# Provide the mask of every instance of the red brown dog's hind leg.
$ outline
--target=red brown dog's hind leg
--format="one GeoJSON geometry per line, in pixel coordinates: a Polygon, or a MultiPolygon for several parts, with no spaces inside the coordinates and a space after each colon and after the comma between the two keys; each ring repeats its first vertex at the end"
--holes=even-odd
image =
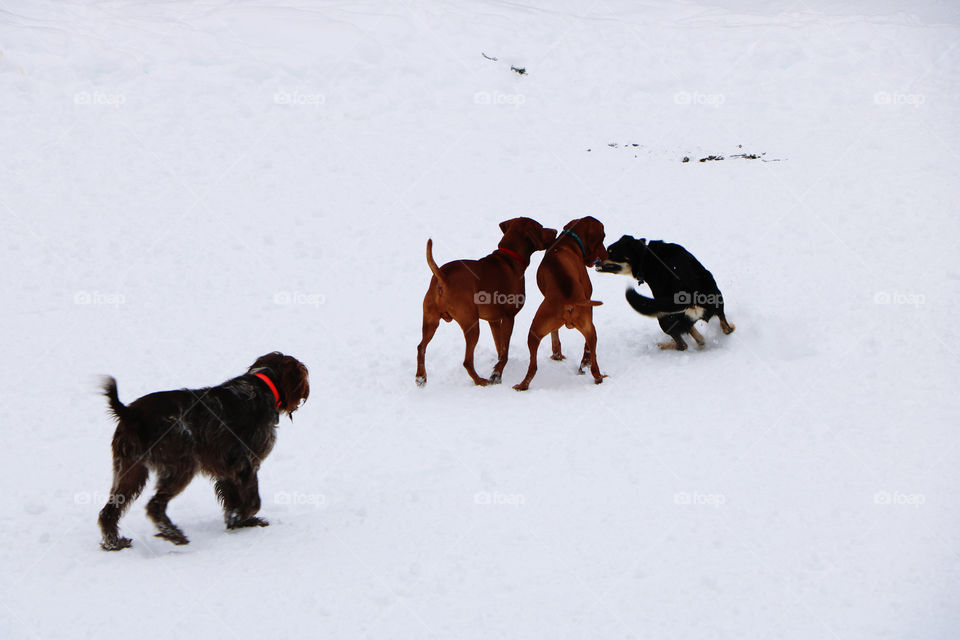
{"type": "MultiPolygon", "coordinates": [[[[425,368],[425,353],[427,346],[432,339],[440,323],[440,315],[433,309],[432,305],[428,304],[428,299],[424,299],[424,305],[422,331],[422,339],[417,348],[417,361],[416,384],[421,387],[425,385],[427,380],[425,368]]],[[[428,292],[427,298],[431,298],[431,292],[428,292]]]]}
{"type": "Polygon", "coordinates": [[[559,310],[544,303],[538,308],[528,333],[528,345],[530,360],[527,372],[523,380],[512,388],[519,391],[527,390],[537,370],[537,353],[540,342],[546,335],[556,332],[562,325],[562,320],[558,320],[562,315],[559,310]]]}
{"type": "Polygon", "coordinates": [[[502,379],[502,374],[508,359],[510,338],[511,338],[514,325],[514,316],[507,316],[497,323],[491,322],[490,324],[497,350],[498,355],[498,359],[490,378],[490,383],[499,384],[502,379]]]}
{"type": "Polygon", "coordinates": [[[558,330],[551,332],[552,356],[551,354],[551,359],[557,361],[563,361],[566,357],[562,354],[560,338],[558,330]]]}
{"type": "Polygon", "coordinates": [[[582,374],[585,366],[589,361],[591,373],[593,375],[595,384],[601,384],[606,375],[601,374],[596,356],[597,336],[595,328],[592,319],[592,308],[587,307],[580,309],[575,322],[576,327],[584,337],[585,341],[584,354],[578,372],[582,374]]]}
{"type": "Polygon", "coordinates": [[[474,365],[474,352],[480,336],[479,320],[479,316],[472,316],[464,320],[457,319],[457,321],[463,331],[465,340],[465,354],[463,364],[475,385],[482,386],[486,386],[489,382],[488,380],[479,376],[476,371],[474,365]]]}

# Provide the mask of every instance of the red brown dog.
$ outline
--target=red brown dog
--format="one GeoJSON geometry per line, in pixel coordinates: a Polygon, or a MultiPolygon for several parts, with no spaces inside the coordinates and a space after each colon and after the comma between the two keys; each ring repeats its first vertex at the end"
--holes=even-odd
{"type": "Polygon", "coordinates": [[[456,320],[464,334],[466,347],[463,365],[476,385],[500,382],[507,358],[515,317],[524,304],[525,290],[524,273],[534,252],[546,249],[557,237],[556,230],[546,228],[531,218],[521,217],[499,223],[503,236],[496,251],[478,260],[457,260],[438,267],[432,256],[432,240],[427,240],[426,257],[433,276],[423,302],[422,339],[417,349],[417,366],[416,381],[419,387],[426,384],[425,351],[442,319],[448,322],[456,320]],[[489,380],[479,376],[474,367],[474,350],[479,338],[479,320],[485,320],[489,323],[496,347],[498,359],[489,380]]]}
{"type": "Polygon", "coordinates": [[[552,335],[552,360],[563,360],[558,329],[563,326],[579,330],[585,339],[585,348],[577,373],[583,374],[588,362],[596,384],[600,384],[605,376],[600,373],[596,357],[597,338],[592,317],[593,307],[603,303],[590,300],[593,288],[586,268],[608,257],[603,243],[605,234],[602,223],[590,216],[568,222],[560,233],[556,242],[546,253],[537,272],[537,282],[544,298],[533,319],[528,336],[530,362],[525,378],[512,388],[526,391],[537,370],[537,353],[540,342],[548,334],[552,335]]]}

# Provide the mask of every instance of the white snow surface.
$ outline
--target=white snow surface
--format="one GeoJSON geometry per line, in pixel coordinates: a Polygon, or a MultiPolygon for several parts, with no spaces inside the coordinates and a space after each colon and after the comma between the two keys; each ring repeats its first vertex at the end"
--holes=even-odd
{"type": "MultiPolygon", "coordinates": [[[[960,491],[956,324],[960,275],[957,257],[960,156],[960,13],[954,2],[696,1],[415,2],[1,1],[0,6],[0,189],[3,351],[0,466],[0,638],[378,638],[951,639],[960,637],[960,491]],[[456,325],[442,325],[427,353],[428,385],[413,384],[422,299],[429,280],[423,245],[432,236],[437,262],[484,256],[497,246],[499,221],[527,215],[554,229],[588,213],[605,223],[608,244],[624,234],[682,243],[714,273],[737,331],[725,337],[714,319],[703,350],[661,351],[658,324],[631,311],[622,297],[627,278],[592,273],[603,385],[574,373],[582,337],[562,330],[567,361],[555,363],[542,343],[539,374],[526,394],[511,390],[527,368],[526,331],[538,303],[534,256],[502,386],[474,388],[461,365],[464,338],[456,325]],[[96,517],[111,482],[110,422],[96,376],[115,375],[125,403],[154,390],[213,385],[243,372],[258,355],[274,349],[296,355],[311,368],[312,395],[292,421],[282,419],[277,446],[260,471],[265,528],[227,532],[209,480],[199,476],[168,510],[192,541],[179,548],[155,537],[143,510],[153,483],[120,523],[135,546],[118,554],[100,551],[96,517]],[[760,152],[768,162],[729,157],[760,152]]],[[[481,375],[493,367],[494,343],[485,325],[476,354],[481,375]]]]}

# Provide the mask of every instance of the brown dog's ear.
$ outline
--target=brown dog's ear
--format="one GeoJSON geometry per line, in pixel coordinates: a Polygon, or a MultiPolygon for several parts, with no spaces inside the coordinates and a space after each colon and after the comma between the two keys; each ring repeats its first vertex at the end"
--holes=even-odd
{"type": "Polygon", "coordinates": [[[542,243],[543,244],[542,248],[545,249],[555,242],[557,238],[557,230],[550,228],[545,228],[541,231],[542,243]]]}
{"type": "Polygon", "coordinates": [[[510,226],[513,222],[514,220],[512,219],[510,220],[504,221],[499,224],[499,229],[500,227],[501,232],[505,234],[510,226]]]}
{"type": "Polygon", "coordinates": [[[597,260],[605,260],[609,257],[606,249],[604,245],[605,231],[602,223],[595,219],[591,218],[590,223],[588,227],[592,242],[595,243],[592,248],[597,260]]]}

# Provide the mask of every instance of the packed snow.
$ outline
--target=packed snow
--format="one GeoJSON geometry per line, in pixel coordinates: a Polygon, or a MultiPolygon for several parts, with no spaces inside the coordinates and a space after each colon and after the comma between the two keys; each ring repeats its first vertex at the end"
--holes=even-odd
{"type": "MultiPolygon", "coordinates": [[[[172,637],[373,638],[955,639],[960,635],[960,483],[956,341],[949,332],[959,311],[960,11],[952,2],[782,1],[337,2],[0,0],[0,188],[3,354],[0,412],[7,436],[0,450],[0,638],[172,637]],[[430,277],[423,246],[432,237],[437,262],[482,257],[497,247],[500,220],[527,215],[554,229],[587,214],[603,221],[609,244],[625,234],[682,244],[713,272],[737,332],[701,325],[708,345],[681,353],[656,347],[667,336],[623,300],[627,278],[592,273],[603,385],[574,374],[583,338],[562,330],[566,362],[553,362],[541,343],[538,375],[526,393],[511,390],[527,369],[526,333],[540,298],[531,264],[502,385],[476,388],[462,369],[463,337],[456,325],[442,325],[427,352],[428,385],[414,385],[421,305],[430,277]],[[133,549],[101,552],[96,518],[110,488],[112,430],[97,376],[114,375],[125,403],[154,390],[214,385],[243,372],[257,356],[275,349],[297,356],[311,368],[312,397],[279,431],[277,446],[260,471],[265,528],[227,532],[209,479],[198,477],[167,511],[192,542],[178,547],[157,538],[144,510],[153,483],[119,523],[133,549]]],[[[494,366],[494,342],[484,325],[475,360],[482,376],[494,366]]]]}

